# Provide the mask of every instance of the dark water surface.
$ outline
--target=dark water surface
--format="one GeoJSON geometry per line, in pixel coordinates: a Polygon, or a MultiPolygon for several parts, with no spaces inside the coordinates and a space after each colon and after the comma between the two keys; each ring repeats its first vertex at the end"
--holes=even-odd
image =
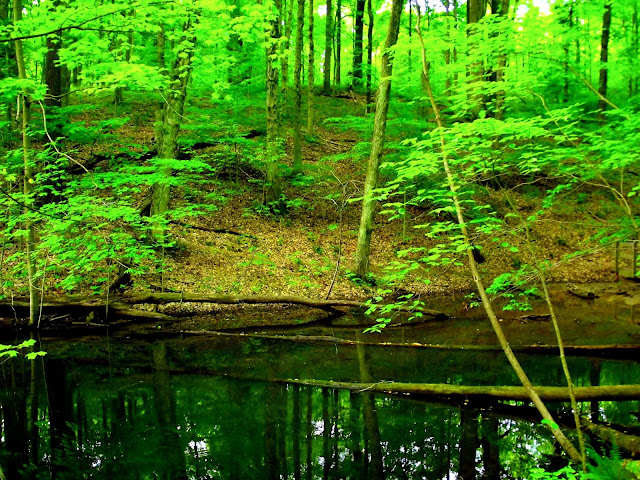
{"type": "MultiPolygon", "coordinates": [[[[314,344],[266,339],[227,337],[191,337],[144,341],[99,337],[42,341],[41,348],[49,355],[33,362],[17,359],[3,363],[0,396],[1,410],[0,465],[7,479],[299,479],[472,479],[527,478],[530,467],[560,467],[552,439],[529,406],[511,404],[443,404],[412,397],[389,396],[327,388],[307,387],[281,381],[287,379],[310,379],[352,382],[387,381],[481,385],[515,385],[519,384],[500,352],[456,351],[333,344],[314,344]]],[[[640,368],[638,361],[585,358],[569,359],[576,385],[638,383],[640,368]]],[[[638,426],[639,401],[584,403],[582,408],[614,423],[638,426]]],[[[519,355],[534,384],[564,385],[559,362],[555,357],[519,355]]],[[[564,405],[551,406],[566,413],[564,405]]]]}

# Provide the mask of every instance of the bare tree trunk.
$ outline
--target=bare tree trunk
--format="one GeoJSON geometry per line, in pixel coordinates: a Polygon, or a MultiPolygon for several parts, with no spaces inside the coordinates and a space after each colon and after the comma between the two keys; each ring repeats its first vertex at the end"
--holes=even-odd
{"type": "Polygon", "coordinates": [[[314,50],[313,29],[314,13],[314,0],[309,0],[309,17],[308,37],[309,41],[308,50],[308,97],[307,128],[307,135],[313,136],[314,132],[314,115],[313,104],[314,90],[313,92],[314,84],[314,68],[315,70],[314,57],[315,53],[314,50]]]}
{"type": "Polygon", "coordinates": [[[361,89],[363,85],[362,76],[363,78],[363,46],[364,24],[364,12],[366,0],[356,0],[356,8],[354,22],[354,41],[352,67],[352,86],[353,90],[357,91],[361,89]]]}
{"type": "MultiPolygon", "coordinates": [[[[62,76],[61,67],[59,64],[59,52],[62,42],[62,31],[59,30],[56,34],[46,36],[46,49],[44,71],[45,82],[48,88],[48,95],[45,99],[45,105],[52,107],[60,107],[62,95],[62,76]]],[[[53,1],[54,8],[59,6],[59,1],[53,1]]]]}
{"type": "Polygon", "coordinates": [[[364,196],[356,249],[355,266],[355,273],[360,278],[364,278],[369,272],[369,262],[370,244],[375,214],[375,206],[374,191],[378,180],[380,160],[382,156],[391,88],[392,64],[390,50],[397,42],[399,31],[400,20],[403,4],[403,0],[393,0],[390,20],[381,64],[381,79],[378,91],[373,137],[365,182],[364,196]]]}
{"type": "Polygon", "coordinates": [[[372,0],[367,0],[368,26],[368,30],[367,37],[368,41],[367,52],[366,85],[366,113],[371,113],[372,109],[372,69],[373,47],[373,38],[374,18],[372,6],[372,0]]]}
{"type": "MultiPolygon", "coordinates": [[[[280,133],[279,114],[280,106],[278,96],[279,73],[278,64],[274,58],[278,52],[278,43],[280,36],[280,27],[277,15],[271,22],[271,28],[269,33],[266,60],[266,72],[267,94],[266,105],[267,117],[266,160],[266,178],[264,203],[269,204],[280,200],[282,188],[278,165],[279,155],[279,139],[280,133]]],[[[276,9],[280,12],[281,6],[280,0],[275,0],[276,9]]]]}
{"type": "Polygon", "coordinates": [[[293,173],[297,174],[302,172],[302,159],[301,128],[302,88],[301,79],[302,57],[304,18],[304,0],[297,0],[297,8],[298,6],[297,15],[296,40],[294,75],[294,87],[295,91],[294,114],[294,141],[293,164],[293,173]]]}
{"type": "MultiPolygon", "coordinates": [[[[499,53],[497,61],[497,67],[494,73],[493,80],[501,86],[504,82],[504,75],[507,63],[507,55],[504,53],[499,53]]],[[[496,93],[494,98],[495,104],[494,108],[495,110],[494,117],[501,121],[504,115],[505,93],[504,88],[500,88],[496,93]]],[[[510,0],[493,0],[492,7],[492,13],[497,14],[501,19],[506,19],[509,11],[509,6],[510,0]]]]}
{"type": "Polygon", "coordinates": [[[633,4],[632,27],[632,33],[633,37],[632,44],[632,66],[633,73],[630,79],[630,87],[629,96],[638,95],[638,76],[637,72],[638,64],[639,42],[638,8],[638,4],[637,0],[633,4]]]}
{"type": "MultiPolygon", "coordinates": [[[[32,221],[27,218],[23,224],[26,232],[25,243],[25,252],[28,280],[29,302],[29,327],[37,324],[40,300],[40,293],[36,284],[37,264],[35,253],[35,229],[32,221]]],[[[23,180],[23,192],[25,196],[25,206],[31,204],[32,185],[34,181],[30,155],[31,145],[32,144],[29,129],[31,117],[31,98],[23,91],[19,97],[19,103],[22,114],[23,180]]],[[[24,54],[21,40],[14,40],[18,73],[21,80],[27,80],[24,54]]],[[[14,0],[13,5],[13,13],[14,23],[18,23],[22,17],[22,5],[20,1],[14,0]]],[[[25,214],[30,212],[25,209],[25,214]]]]}
{"type": "Polygon", "coordinates": [[[475,118],[481,110],[485,108],[485,104],[480,83],[482,82],[484,71],[484,65],[479,53],[478,42],[479,44],[478,31],[476,25],[484,16],[486,12],[486,5],[485,0],[467,0],[467,22],[468,34],[471,38],[469,44],[469,51],[470,63],[468,67],[468,79],[469,85],[468,96],[471,107],[471,113],[475,118]]]}
{"type": "Polygon", "coordinates": [[[289,81],[289,57],[288,53],[291,43],[292,26],[294,6],[294,0],[289,0],[289,4],[287,8],[286,0],[283,9],[283,16],[286,17],[285,24],[285,36],[286,40],[283,44],[282,67],[282,85],[284,93],[283,97],[286,98],[286,91],[289,81]]]}
{"type": "Polygon", "coordinates": [[[337,0],[335,23],[335,30],[334,35],[336,44],[335,55],[335,65],[334,82],[334,86],[339,87],[341,83],[341,39],[342,31],[341,33],[342,15],[342,0],[337,0]]]}
{"type": "MultiPolygon", "coordinates": [[[[608,53],[611,21],[612,9],[611,1],[606,1],[604,7],[601,42],[600,62],[599,81],[599,87],[598,91],[601,96],[605,98],[607,97],[608,76],[608,53]]],[[[602,120],[604,119],[603,113],[606,108],[606,103],[601,97],[598,101],[599,118],[602,120]]]]}
{"type": "MultiPolygon", "coordinates": [[[[506,337],[494,310],[478,271],[472,248],[468,247],[467,254],[470,271],[487,315],[498,340],[509,362],[532,402],[549,425],[552,434],[572,460],[577,462],[582,460],[582,457],[560,429],[555,428],[557,424],[519,363],[506,337]]],[[[426,58],[426,49],[420,28],[418,23],[417,29],[421,44],[423,71],[427,79],[428,97],[435,114],[437,125],[441,129],[440,138],[442,161],[457,218],[463,240],[468,246],[472,244],[466,222],[464,218],[464,211],[458,195],[458,188],[446,154],[447,150],[443,131],[444,124],[436,105],[432,90],[429,81],[426,58]]]]}
{"type": "Polygon", "coordinates": [[[325,40],[324,60],[323,67],[324,80],[323,83],[323,93],[327,95],[331,95],[331,63],[332,55],[333,33],[333,26],[332,0],[327,0],[326,7],[325,40]]]}

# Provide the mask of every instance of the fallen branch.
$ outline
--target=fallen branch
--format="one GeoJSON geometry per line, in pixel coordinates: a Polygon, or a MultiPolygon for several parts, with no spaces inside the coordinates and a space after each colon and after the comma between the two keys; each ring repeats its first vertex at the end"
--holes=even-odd
{"type": "MultiPolygon", "coordinates": [[[[443,350],[490,351],[501,351],[502,347],[498,345],[431,344],[414,342],[410,343],[362,341],[336,337],[332,335],[306,335],[302,334],[290,335],[268,334],[221,331],[193,330],[182,330],[181,335],[200,336],[228,336],[245,337],[298,342],[303,343],[334,343],[346,345],[360,345],[386,347],[443,350]]],[[[569,345],[564,347],[566,353],[576,356],[583,356],[608,354],[607,357],[631,356],[635,358],[640,345],[630,344],[608,344],[604,345],[569,345]]],[[[535,344],[537,345],[521,345],[511,347],[515,351],[528,354],[557,355],[559,346],[555,345],[535,344]]],[[[328,326],[326,330],[336,330],[328,326]]],[[[298,324],[296,330],[301,329],[298,324]]],[[[365,328],[360,325],[356,328],[365,328]]]]}
{"type": "MultiPolygon", "coordinates": [[[[444,397],[449,399],[472,400],[492,399],[496,400],[531,401],[529,395],[524,387],[512,386],[471,386],[444,384],[427,384],[390,382],[372,383],[357,383],[316,380],[286,379],[281,382],[315,387],[345,389],[350,391],[392,394],[408,394],[425,396],[444,397]]],[[[640,399],[640,385],[620,385],[618,386],[604,386],[574,387],[575,396],[577,401],[611,400],[633,400],[640,399]]],[[[543,401],[560,402],[569,402],[569,391],[568,387],[536,386],[536,392],[543,401]]]]}
{"type": "Polygon", "coordinates": [[[581,417],[581,423],[585,426],[587,431],[606,441],[616,445],[621,448],[630,452],[636,455],[640,455],[640,437],[638,436],[626,434],[608,426],[597,424],[584,417],[581,417]]]}
{"type": "MultiPolygon", "coordinates": [[[[58,296],[43,299],[42,308],[47,311],[63,308],[73,308],[90,311],[109,307],[110,312],[118,316],[122,313],[130,314],[138,311],[128,307],[138,304],[149,304],[162,305],[172,303],[206,303],[231,305],[282,304],[299,305],[311,308],[315,308],[331,312],[343,313],[337,309],[341,307],[358,308],[363,307],[363,302],[355,300],[324,300],[298,296],[254,295],[250,296],[177,293],[124,293],[109,296],[108,300],[101,296],[86,296],[80,295],[58,296]]],[[[29,307],[29,298],[20,297],[0,302],[0,312],[4,309],[23,309],[29,307]]],[[[442,312],[427,309],[417,308],[422,314],[437,317],[446,317],[442,312]]],[[[169,320],[173,317],[164,316],[160,318],[159,314],[156,319],[169,320]]],[[[145,314],[137,314],[136,317],[144,318],[149,316],[145,314]]]]}

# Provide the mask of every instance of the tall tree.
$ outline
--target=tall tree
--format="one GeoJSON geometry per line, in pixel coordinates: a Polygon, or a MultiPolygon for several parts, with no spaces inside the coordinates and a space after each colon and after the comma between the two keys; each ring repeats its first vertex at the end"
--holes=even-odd
{"type": "Polygon", "coordinates": [[[331,62],[332,56],[333,34],[333,25],[332,0],[327,0],[326,5],[325,41],[324,59],[323,68],[323,90],[324,94],[329,95],[331,92],[331,62]]]}
{"type": "Polygon", "coordinates": [[[487,5],[486,0],[468,0],[466,5],[467,9],[467,26],[469,38],[469,55],[468,80],[469,84],[468,95],[469,101],[471,105],[471,112],[475,117],[484,107],[484,100],[481,88],[481,84],[484,74],[484,65],[479,50],[480,34],[477,28],[478,22],[485,16],[487,5]]]}
{"type": "Polygon", "coordinates": [[[337,0],[335,21],[334,36],[336,45],[335,48],[335,63],[334,84],[338,87],[341,83],[341,51],[342,47],[341,42],[341,38],[342,34],[341,30],[342,18],[342,0],[337,0]]]}
{"type": "Polygon", "coordinates": [[[282,63],[282,85],[285,92],[289,82],[289,57],[288,52],[290,47],[293,24],[294,0],[285,1],[283,5],[282,12],[284,22],[285,30],[284,34],[285,36],[284,42],[282,42],[283,51],[281,65],[282,63]]]}
{"type": "Polygon", "coordinates": [[[363,76],[363,52],[364,20],[364,13],[366,0],[356,0],[356,9],[354,15],[354,40],[352,66],[352,88],[356,91],[362,88],[363,84],[362,78],[363,76]]]}
{"type": "MultiPolygon", "coordinates": [[[[26,232],[25,245],[25,256],[26,260],[30,305],[29,326],[35,326],[38,318],[40,299],[40,293],[36,281],[35,234],[35,228],[33,222],[29,218],[29,206],[32,202],[31,196],[33,189],[34,179],[31,156],[31,149],[32,145],[30,125],[31,117],[31,97],[24,91],[20,93],[18,100],[22,119],[23,179],[23,191],[25,198],[25,215],[24,228],[26,232]]],[[[27,80],[26,66],[22,40],[14,40],[15,56],[19,78],[23,81],[27,80]]],[[[22,18],[22,2],[18,0],[13,0],[13,16],[14,24],[18,24],[22,18]]]]}
{"type": "Polygon", "coordinates": [[[296,43],[295,50],[294,81],[295,98],[294,105],[294,148],[293,169],[294,173],[300,173],[302,169],[301,123],[302,91],[301,73],[302,65],[303,31],[304,25],[304,8],[305,0],[297,0],[297,8],[296,43]]]}
{"type": "Polygon", "coordinates": [[[606,108],[607,104],[605,100],[607,96],[608,78],[608,63],[609,45],[612,9],[612,4],[610,0],[605,0],[602,26],[600,60],[599,83],[599,87],[598,91],[600,95],[598,103],[598,109],[602,118],[602,113],[606,108]]]}
{"type": "Polygon", "coordinates": [[[372,72],[373,50],[373,38],[374,18],[372,6],[372,0],[368,0],[367,3],[368,25],[367,36],[367,55],[366,78],[366,113],[371,113],[372,109],[372,72]]]}
{"type": "Polygon", "coordinates": [[[404,4],[404,0],[393,0],[387,34],[381,62],[381,78],[378,90],[374,123],[374,131],[365,182],[363,203],[357,242],[355,262],[355,272],[358,277],[363,278],[369,273],[369,263],[370,245],[375,215],[375,204],[374,191],[378,181],[380,160],[382,156],[386,127],[391,87],[392,65],[391,51],[398,39],[401,14],[404,4]]]}
{"type": "Polygon", "coordinates": [[[279,12],[281,8],[281,0],[274,0],[276,12],[271,17],[266,58],[266,84],[267,92],[266,105],[267,117],[266,160],[266,186],[264,202],[268,204],[279,200],[282,192],[281,181],[278,166],[279,137],[280,133],[279,114],[280,104],[278,96],[279,72],[278,63],[276,58],[278,51],[278,45],[280,38],[280,31],[279,12]]]}
{"type": "Polygon", "coordinates": [[[314,132],[314,84],[315,80],[314,76],[315,64],[315,58],[313,33],[314,17],[314,0],[309,0],[309,9],[308,16],[309,20],[308,33],[308,96],[307,106],[308,108],[307,117],[307,135],[313,136],[314,132]]]}
{"type": "MultiPolygon", "coordinates": [[[[492,81],[497,83],[500,87],[493,96],[494,108],[494,117],[497,119],[502,119],[504,114],[505,92],[503,87],[504,81],[504,76],[507,63],[507,55],[502,50],[498,54],[496,67],[489,73],[489,79],[492,81]]],[[[510,0],[491,0],[491,8],[492,14],[496,15],[502,20],[506,19],[509,11],[510,0]]]]}
{"type": "Polygon", "coordinates": [[[164,178],[153,186],[151,210],[151,215],[163,215],[169,210],[170,192],[170,178],[172,174],[171,161],[176,158],[178,146],[177,141],[182,120],[188,85],[192,69],[192,64],[195,48],[195,38],[193,13],[189,11],[183,27],[182,36],[178,45],[174,62],[170,74],[169,84],[162,112],[160,126],[156,131],[158,136],[156,140],[157,146],[157,156],[164,164],[160,167],[164,178]]]}
{"type": "MultiPolygon", "coordinates": [[[[46,105],[52,107],[60,107],[62,104],[62,68],[60,64],[59,52],[62,42],[62,31],[60,29],[54,34],[46,36],[46,49],[44,69],[44,74],[45,82],[48,88],[48,94],[44,101],[46,105]]],[[[52,6],[59,7],[59,1],[54,1],[52,6]]]]}

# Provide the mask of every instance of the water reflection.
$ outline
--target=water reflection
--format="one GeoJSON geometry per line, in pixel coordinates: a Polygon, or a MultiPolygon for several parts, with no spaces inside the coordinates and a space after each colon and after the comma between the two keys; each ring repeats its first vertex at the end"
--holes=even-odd
{"type": "MultiPolygon", "coordinates": [[[[401,378],[427,378],[453,378],[454,353],[448,352],[439,365],[427,353],[393,352],[383,365],[379,349],[353,346],[343,350],[313,346],[300,347],[269,342],[240,341],[206,342],[191,340],[109,344],[99,340],[87,344],[53,343],[43,346],[50,356],[32,363],[18,361],[4,363],[0,401],[0,465],[7,479],[281,479],[491,479],[508,478],[527,478],[530,467],[551,462],[556,449],[544,428],[528,420],[531,411],[518,405],[442,405],[411,399],[269,381],[278,378],[323,378],[366,382],[380,379],[396,370],[401,378]]],[[[588,359],[576,365],[578,382],[628,383],[638,375],[638,363],[613,363],[603,360],[594,365],[588,359]]],[[[631,423],[633,411],[638,412],[638,402],[619,403],[599,402],[597,412],[622,423],[631,423]]],[[[482,353],[475,353],[476,383],[509,382],[511,375],[500,367],[487,370],[482,353]]],[[[540,372],[536,375],[555,379],[556,371],[540,372]]],[[[471,357],[457,361],[467,366],[471,357]]],[[[489,356],[491,366],[499,365],[489,356]]]]}

